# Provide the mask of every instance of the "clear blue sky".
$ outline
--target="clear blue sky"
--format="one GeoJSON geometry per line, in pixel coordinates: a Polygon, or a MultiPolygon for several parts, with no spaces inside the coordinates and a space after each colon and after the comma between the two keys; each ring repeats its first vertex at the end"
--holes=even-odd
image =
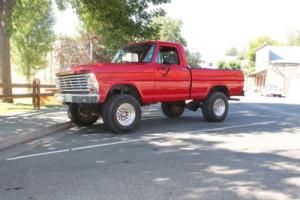
{"type": "MultiPolygon", "coordinates": [[[[220,59],[223,55],[225,50],[231,47],[235,47],[241,50],[246,48],[249,42],[259,36],[264,35],[270,36],[274,39],[285,42],[287,36],[290,31],[296,30],[300,30],[300,0],[172,0],[172,3],[162,7],[167,10],[167,15],[173,18],[179,19],[183,21],[182,33],[188,43],[189,48],[200,52],[205,60],[211,61],[220,59]]],[[[69,35],[74,35],[78,26],[78,20],[76,16],[71,10],[61,12],[55,12],[57,19],[57,23],[54,30],[58,33],[69,35]]]]}

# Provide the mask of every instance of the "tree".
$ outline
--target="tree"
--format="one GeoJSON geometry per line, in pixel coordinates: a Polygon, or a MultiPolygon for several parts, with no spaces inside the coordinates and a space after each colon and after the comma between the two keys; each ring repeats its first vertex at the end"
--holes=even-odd
{"type": "MultiPolygon", "coordinates": [[[[187,43],[183,36],[182,35],[181,31],[182,25],[182,21],[170,18],[171,17],[155,17],[153,21],[153,26],[159,27],[160,29],[155,39],[163,40],[164,41],[177,42],[182,44],[186,47],[187,47],[187,43]]],[[[186,49],[186,53],[188,60],[190,66],[196,67],[200,67],[201,59],[201,54],[198,52],[188,51],[190,50],[186,49]]]]}
{"type": "Polygon", "coordinates": [[[80,37],[74,38],[64,36],[59,38],[55,47],[55,51],[57,52],[57,56],[59,60],[61,67],[68,66],[75,64],[83,64],[89,62],[106,62],[110,61],[112,57],[103,46],[102,41],[100,37],[92,33],[82,33],[80,37]]]}
{"type": "Polygon", "coordinates": [[[238,61],[230,61],[227,66],[227,69],[233,69],[237,70],[241,69],[241,63],[238,61]]]}
{"type": "MultiPolygon", "coordinates": [[[[15,1],[16,0],[0,0],[0,82],[9,83],[11,83],[11,73],[10,52],[10,37],[12,33],[12,14],[14,9],[15,1]]],[[[11,88],[4,88],[2,93],[5,95],[10,95],[13,93],[12,92],[11,88]]],[[[13,102],[12,98],[7,100],[4,101],[6,102],[13,102]]]]}
{"type": "Polygon", "coordinates": [[[104,47],[103,43],[103,39],[99,36],[98,36],[94,33],[84,33],[83,31],[82,35],[79,40],[81,44],[85,45],[86,49],[89,48],[88,54],[90,55],[89,60],[92,62],[110,62],[112,59],[114,55],[108,52],[108,50],[104,47]]]}
{"type": "Polygon", "coordinates": [[[201,56],[200,52],[196,52],[198,51],[194,52],[194,51],[190,52],[189,50],[186,50],[186,54],[188,59],[189,66],[196,67],[201,67],[201,61],[202,63],[201,56]]]}
{"type": "Polygon", "coordinates": [[[270,37],[266,36],[262,36],[260,37],[259,37],[253,41],[249,43],[248,49],[247,52],[248,67],[251,68],[253,68],[255,64],[256,55],[256,51],[258,47],[262,46],[264,44],[274,45],[278,45],[280,43],[276,41],[271,39],[270,37]]]}
{"type": "Polygon", "coordinates": [[[151,38],[156,35],[159,29],[157,26],[153,26],[152,19],[156,16],[161,16],[165,14],[164,10],[160,9],[150,9],[150,5],[158,5],[170,2],[170,0],[109,0],[111,1],[103,0],[56,0],[58,7],[62,9],[69,5],[71,5],[77,12],[83,22],[84,25],[87,32],[94,32],[102,37],[104,45],[110,50],[112,51],[121,46],[129,42],[142,40],[151,38]]]}
{"type": "Polygon", "coordinates": [[[227,63],[226,61],[222,60],[218,62],[217,65],[219,69],[232,69],[236,70],[241,69],[241,63],[238,61],[231,61],[227,63]]]}
{"type": "Polygon", "coordinates": [[[76,39],[70,37],[64,36],[62,36],[57,39],[54,49],[56,53],[56,56],[60,64],[60,66],[61,68],[67,66],[69,66],[76,63],[80,64],[86,61],[85,57],[82,55],[82,51],[80,50],[79,49],[79,45],[76,39]]]}
{"type": "MultiPolygon", "coordinates": [[[[75,9],[82,20],[87,30],[94,30],[95,33],[102,36],[104,45],[111,51],[120,46],[121,46],[130,41],[136,41],[151,38],[156,34],[159,28],[152,25],[152,18],[156,16],[161,16],[165,14],[164,10],[160,9],[150,9],[150,5],[158,5],[170,2],[170,0],[109,0],[111,1],[103,0],[55,0],[61,9],[69,5],[70,5],[75,9]]],[[[15,9],[15,4],[16,0],[0,0],[0,81],[2,82],[11,83],[10,47],[10,38],[13,32],[13,20],[12,16],[15,11],[17,12],[20,10],[15,9]]],[[[12,90],[8,88],[5,88],[2,93],[8,95],[12,94],[12,90]]],[[[25,20],[21,26],[14,26],[17,29],[27,25],[25,20]]],[[[28,1],[26,2],[34,4],[38,2],[37,0],[28,1]]],[[[41,9],[37,8],[34,12],[39,13],[41,9]]]]}
{"type": "Polygon", "coordinates": [[[183,37],[181,31],[182,25],[182,21],[174,19],[167,17],[156,17],[155,19],[154,17],[153,23],[155,27],[159,27],[160,29],[158,33],[157,39],[159,39],[165,41],[177,42],[182,44],[185,46],[187,46],[187,42],[186,41],[183,37]]]}
{"type": "Polygon", "coordinates": [[[52,49],[52,44],[54,40],[54,33],[52,29],[54,21],[52,14],[51,7],[51,0],[34,0],[36,1],[28,0],[17,1],[15,6],[15,10],[13,14],[13,26],[15,31],[12,35],[12,40],[15,47],[17,51],[20,68],[20,72],[25,76],[28,82],[30,82],[32,77],[36,71],[40,69],[45,67],[46,62],[45,58],[47,53],[52,49]]]}
{"type": "Polygon", "coordinates": [[[239,53],[237,49],[233,47],[231,48],[230,48],[225,51],[225,55],[228,56],[238,56],[239,53]]]}
{"type": "Polygon", "coordinates": [[[294,31],[289,33],[288,36],[288,45],[300,45],[300,31],[298,30],[299,31],[294,31]]]}
{"type": "Polygon", "coordinates": [[[238,55],[237,56],[237,60],[245,60],[247,56],[246,54],[247,54],[246,50],[242,50],[244,51],[239,51],[238,55]]]}
{"type": "Polygon", "coordinates": [[[220,69],[226,69],[227,64],[224,60],[220,60],[217,64],[217,67],[220,69]]]}

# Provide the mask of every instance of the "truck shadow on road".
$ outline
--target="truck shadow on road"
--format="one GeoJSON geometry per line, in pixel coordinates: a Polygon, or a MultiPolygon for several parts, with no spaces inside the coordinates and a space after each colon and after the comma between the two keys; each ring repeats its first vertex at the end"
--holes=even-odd
{"type": "MultiPolygon", "coordinates": [[[[138,129],[128,133],[115,135],[128,135],[130,136],[148,134],[153,134],[159,132],[165,133],[168,132],[186,132],[207,129],[213,129],[234,126],[245,126],[249,125],[252,130],[247,132],[257,134],[264,131],[271,132],[280,132],[292,126],[295,128],[300,127],[300,105],[282,104],[250,104],[239,103],[237,104],[231,105],[232,109],[228,114],[227,118],[224,122],[218,123],[212,123],[205,121],[200,110],[196,112],[186,111],[184,115],[177,119],[170,119],[164,116],[158,106],[143,110],[143,118],[138,129]],[[268,126],[255,126],[256,123],[269,122],[275,122],[268,126]],[[276,107],[277,111],[275,112],[271,107],[276,107]]],[[[114,135],[114,134],[106,130],[100,122],[95,125],[79,129],[78,134],[83,132],[87,134],[109,134],[114,135]]],[[[239,133],[240,129],[233,129],[230,133],[239,133]]]]}
{"type": "MultiPolygon", "coordinates": [[[[261,152],[254,148],[242,149],[232,149],[225,145],[222,141],[215,142],[199,139],[190,139],[178,138],[174,141],[166,138],[148,144],[155,150],[156,158],[159,157],[159,161],[163,163],[164,167],[159,167],[160,173],[152,179],[155,185],[160,185],[162,180],[166,180],[164,184],[176,185],[181,183],[190,183],[180,195],[180,199],[272,199],[276,200],[281,199],[300,199],[299,191],[300,171],[300,160],[289,156],[285,156],[283,151],[262,150],[261,152]],[[163,173],[163,177],[158,175],[163,173]],[[170,161],[174,158],[174,162],[170,161]]],[[[132,158],[132,163],[140,162],[138,159],[132,158]]]]}

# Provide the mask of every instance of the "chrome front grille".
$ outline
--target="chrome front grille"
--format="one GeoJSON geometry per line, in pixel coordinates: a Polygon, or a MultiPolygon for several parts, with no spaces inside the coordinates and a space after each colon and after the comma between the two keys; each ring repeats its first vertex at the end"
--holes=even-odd
{"type": "Polygon", "coordinates": [[[61,91],[61,93],[89,93],[90,89],[88,87],[88,80],[90,75],[88,74],[79,74],[77,75],[70,75],[58,77],[57,80],[59,88],[61,91]]]}

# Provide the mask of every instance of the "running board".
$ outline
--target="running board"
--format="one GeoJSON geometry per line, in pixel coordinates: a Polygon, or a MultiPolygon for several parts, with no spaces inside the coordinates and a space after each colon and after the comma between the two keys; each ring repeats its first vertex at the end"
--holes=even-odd
{"type": "Polygon", "coordinates": [[[230,98],[227,100],[236,101],[240,101],[240,99],[236,98],[230,98]]]}

